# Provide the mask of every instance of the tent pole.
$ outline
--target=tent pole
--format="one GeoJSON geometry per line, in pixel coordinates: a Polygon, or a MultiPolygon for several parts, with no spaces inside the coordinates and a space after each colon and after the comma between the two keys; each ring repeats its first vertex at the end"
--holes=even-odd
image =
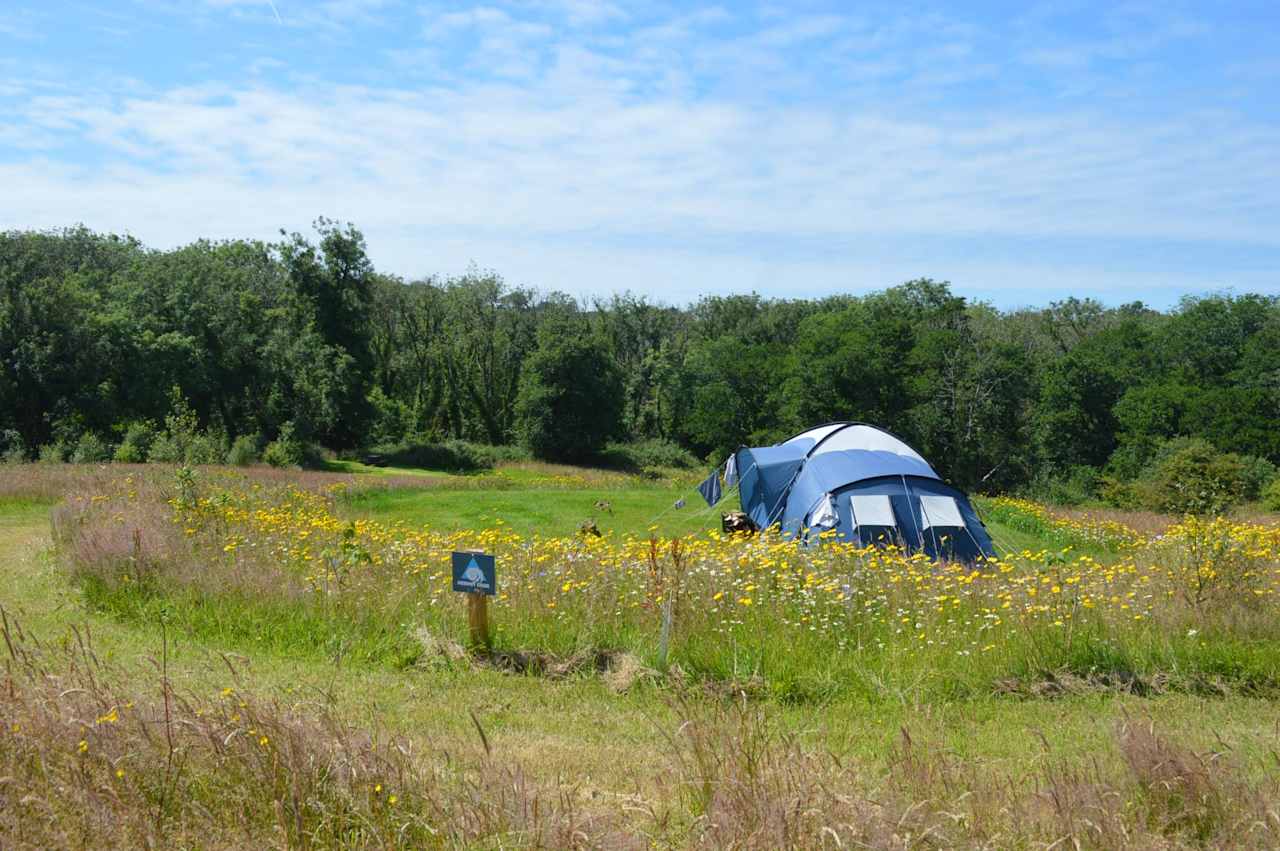
{"type": "MultiPolygon", "coordinates": [[[[916,528],[919,546],[922,551],[924,548],[923,531],[915,519],[914,512],[911,512],[911,517],[913,524],[916,528]]],[[[900,478],[904,487],[904,491],[908,500],[908,509],[911,509],[910,500],[912,496],[911,490],[904,475],[900,474],[900,478]]],[[[936,537],[935,539],[935,551],[936,549],[936,537]]],[[[921,507],[923,512],[923,504],[921,507]]]]}
{"type": "Polygon", "coordinates": [[[941,558],[941,552],[940,543],[936,533],[936,529],[927,513],[922,498],[920,500],[922,516],[928,525],[928,528],[935,545],[935,558],[941,558]]]}

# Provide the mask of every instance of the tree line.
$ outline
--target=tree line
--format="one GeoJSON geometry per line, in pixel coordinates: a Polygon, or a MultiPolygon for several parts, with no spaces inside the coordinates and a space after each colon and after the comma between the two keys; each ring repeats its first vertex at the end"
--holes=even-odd
{"type": "Polygon", "coordinates": [[[13,459],[73,454],[77,446],[116,450],[145,435],[255,451],[278,439],[339,449],[458,440],[494,445],[521,444],[542,458],[587,462],[610,441],[668,445],[717,461],[738,445],[771,443],[825,420],[856,419],[884,426],[917,447],[946,478],[964,487],[997,490],[1048,488],[1094,494],[1135,481],[1171,451],[1230,454],[1250,478],[1269,478],[1280,456],[1280,307],[1275,296],[1218,294],[1189,297],[1167,312],[1136,302],[1113,308],[1075,297],[1043,307],[1003,311],[953,293],[947,284],[923,278],[863,296],[771,300],[757,295],[707,296],[680,308],[628,294],[588,300],[511,285],[491,271],[409,281],[376,271],[356,228],[321,219],[312,235],[282,233],[278,241],[200,241],[169,251],[151,250],[132,238],[77,229],[0,233],[0,449],[13,459]]]}

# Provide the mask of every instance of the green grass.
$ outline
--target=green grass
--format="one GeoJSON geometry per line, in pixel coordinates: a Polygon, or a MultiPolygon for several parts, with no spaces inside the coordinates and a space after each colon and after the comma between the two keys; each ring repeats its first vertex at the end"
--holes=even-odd
{"type": "Polygon", "coordinates": [[[235,648],[276,655],[283,658],[346,659],[351,663],[402,669],[416,662],[422,647],[394,622],[363,611],[332,611],[308,602],[254,598],[232,592],[213,597],[179,589],[167,589],[162,593],[137,586],[108,586],[93,576],[80,582],[86,603],[91,610],[125,623],[158,624],[163,620],[171,630],[200,645],[235,648]]]}
{"type": "Polygon", "coordinates": [[[7,526],[23,525],[29,522],[33,518],[47,515],[54,502],[47,500],[38,499],[5,497],[0,499],[0,528],[7,526]]]}
{"type": "Polygon", "coordinates": [[[367,464],[353,460],[341,460],[336,459],[325,461],[321,469],[325,472],[341,473],[346,474],[383,477],[404,475],[437,478],[453,475],[447,471],[416,468],[392,467],[381,467],[367,464]]]}
{"type": "Polygon", "coordinates": [[[574,534],[585,520],[594,520],[602,533],[647,535],[651,525],[656,525],[660,533],[670,536],[719,527],[721,506],[710,512],[698,496],[690,497],[683,488],[635,487],[617,490],[599,489],[578,490],[519,488],[499,490],[476,489],[472,490],[424,489],[368,490],[355,493],[344,502],[347,513],[444,531],[491,528],[499,521],[526,535],[558,536],[574,534]],[[671,506],[683,495],[687,502],[684,508],[676,510],[671,506]],[[596,508],[597,501],[610,502],[610,512],[596,508]]]}
{"type": "Polygon", "coordinates": [[[988,532],[996,546],[998,553],[1019,552],[1026,550],[1035,551],[1048,547],[1054,549],[1058,548],[1040,536],[1025,531],[987,518],[985,522],[988,532]]]}
{"type": "MultiPolygon", "coordinates": [[[[504,465],[490,471],[462,476],[413,468],[378,468],[354,462],[330,462],[336,472],[368,474],[374,483],[381,476],[405,474],[431,477],[436,480],[420,489],[409,487],[358,490],[343,501],[346,514],[444,531],[491,528],[499,521],[524,535],[560,536],[576,533],[584,521],[593,520],[603,534],[647,536],[652,529],[667,537],[718,529],[721,513],[740,508],[735,491],[710,510],[688,481],[652,481],[611,471],[589,470],[588,475],[606,477],[612,486],[573,488],[543,484],[555,473],[575,475],[574,468],[541,469],[536,465],[504,465]],[[611,511],[597,509],[598,501],[609,502],[611,511]],[[682,509],[673,506],[681,497],[686,501],[682,509]]],[[[1043,536],[987,518],[987,528],[1001,550],[1041,549],[1057,545],[1043,536]]],[[[1076,547],[1100,556],[1109,556],[1101,547],[1076,547]]]]}
{"type": "MultiPolygon", "coordinates": [[[[602,534],[647,536],[651,530],[668,537],[719,529],[721,513],[740,508],[734,491],[712,510],[690,486],[652,483],[633,477],[626,487],[570,489],[559,487],[522,487],[546,475],[519,467],[503,467],[494,472],[464,478],[493,486],[458,489],[428,487],[361,490],[343,500],[344,514],[442,531],[491,528],[500,521],[522,535],[562,536],[576,533],[584,521],[594,520],[602,534]],[[610,502],[610,513],[595,508],[597,501],[610,502]],[[674,509],[675,501],[684,498],[685,507],[674,509]]],[[[1017,527],[988,518],[985,523],[1000,552],[1062,548],[1060,543],[1017,527]]],[[[1075,551],[1088,553],[1107,561],[1115,555],[1095,545],[1077,545],[1075,551]]]]}

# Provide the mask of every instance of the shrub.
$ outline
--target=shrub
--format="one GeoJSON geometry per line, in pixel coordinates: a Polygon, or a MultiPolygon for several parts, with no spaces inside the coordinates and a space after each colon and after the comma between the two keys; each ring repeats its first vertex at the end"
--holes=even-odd
{"type": "Polygon", "coordinates": [[[78,440],[71,454],[70,459],[73,463],[96,463],[110,460],[111,452],[107,444],[93,432],[85,432],[78,440]]]}
{"type": "Polygon", "coordinates": [[[183,396],[179,388],[175,386],[171,393],[171,413],[165,417],[165,430],[155,437],[147,453],[148,460],[156,462],[194,464],[220,464],[224,459],[226,447],[222,436],[216,432],[200,430],[198,417],[183,396]]]}
{"type": "Polygon", "coordinates": [[[1270,483],[1263,491],[1261,497],[1264,506],[1267,510],[1274,511],[1280,511],[1280,477],[1270,483]]]}
{"type": "Polygon", "coordinates": [[[40,463],[64,463],[67,459],[68,454],[68,449],[65,443],[59,440],[40,447],[38,457],[40,463]]]}
{"type": "Polygon", "coordinates": [[[243,435],[236,438],[232,443],[225,459],[226,464],[233,466],[248,466],[258,460],[258,440],[256,436],[243,435]]]}
{"type": "Polygon", "coordinates": [[[214,432],[197,433],[193,435],[175,435],[165,432],[157,436],[152,443],[147,456],[148,461],[162,463],[179,463],[193,465],[207,465],[223,463],[226,452],[222,438],[214,432]]]}
{"type": "Polygon", "coordinates": [[[1096,499],[1106,482],[1097,469],[1084,465],[1070,467],[1064,474],[1057,475],[1046,472],[1038,473],[1027,489],[1027,495],[1038,501],[1060,505],[1079,505],[1096,499]]]}
{"type": "Polygon", "coordinates": [[[1240,457],[1243,464],[1244,496],[1246,500],[1257,500],[1277,476],[1277,466],[1265,458],[1249,455],[1245,455],[1240,457]]]}
{"type": "Polygon", "coordinates": [[[385,445],[372,447],[361,454],[361,460],[374,466],[412,467],[460,472],[472,472],[493,467],[502,448],[482,446],[459,440],[450,440],[441,442],[417,442],[385,445]]]}
{"type": "Polygon", "coordinates": [[[186,442],[185,451],[181,460],[188,465],[204,465],[219,464],[224,461],[226,450],[223,440],[220,435],[211,431],[194,433],[186,442]]]}
{"type": "Polygon", "coordinates": [[[147,460],[155,437],[155,425],[149,421],[139,421],[128,424],[122,442],[117,446],[113,459],[120,463],[141,463],[147,460]]]}
{"type": "Polygon", "coordinates": [[[1221,513],[1244,499],[1246,491],[1246,466],[1241,457],[1232,453],[1221,453],[1203,439],[1174,439],[1165,444],[1134,487],[1145,507],[1159,510],[1200,515],[1221,513]]]}
{"type": "Polygon", "coordinates": [[[1113,476],[1107,475],[1100,479],[1098,487],[1098,495],[1101,501],[1109,506],[1126,509],[1132,509],[1141,507],[1143,500],[1134,482],[1122,480],[1113,476]]]}
{"type": "Polygon", "coordinates": [[[1120,444],[1110,457],[1105,466],[1106,474],[1122,481],[1131,481],[1137,479],[1158,453],[1163,443],[1160,438],[1148,435],[1124,435],[1120,444]]]}
{"type": "Polygon", "coordinates": [[[483,460],[489,468],[503,462],[520,462],[532,460],[532,456],[527,448],[516,444],[498,445],[467,443],[471,451],[483,460]]]}
{"type": "Polygon", "coordinates": [[[182,461],[184,457],[183,449],[173,437],[166,432],[162,432],[153,439],[147,453],[146,460],[155,463],[177,463],[182,461]]]}
{"type": "Polygon", "coordinates": [[[635,471],[659,468],[672,468],[689,469],[700,466],[700,462],[692,453],[673,442],[655,438],[631,443],[611,443],[600,453],[599,460],[606,466],[635,471]]]}
{"type": "Polygon", "coordinates": [[[301,440],[295,436],[293,422],[286,422],[281,428],[277,438],[268,444],[263,452],[262,460],[274,467],[283,467],[294,468],[301,467],[304,460],[305,448],[301,440]]]}
{"type": "Polygon", "coordinates": [[[0,461],[6,464],[14,464],[26,462],[27,456],[26,445],[18,431],[11,429],[7,429],[0,433],[0,447],[3,447],[3,452],[0,456],[0,461]]]}

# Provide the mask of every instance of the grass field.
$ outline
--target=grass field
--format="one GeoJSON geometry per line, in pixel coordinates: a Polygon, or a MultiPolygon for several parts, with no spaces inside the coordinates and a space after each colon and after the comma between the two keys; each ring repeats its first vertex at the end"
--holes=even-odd
{"type": "MultiPolygon", "coordinates": [[[[866,647],[841,650],[798,608],[806,590],[766,584],[783,550],[690,548],[682,586],[672,585],[669,548],[659,554],[658,594],[680,588],[670,669],[658,665],[654,607],[610,608],[648,581],[646,530],[688,484],[527,465],[484,476],[450,477],[438,473],[238,474],[203,469],[185,481],[166,469],[0,469],[0,574],[9,658],[0,722],[0,843],[5,847],[105,846],[452,847],[1274,847],[1277,842],[1277,628],[1267,584],[1248,584],[1276,567],[1275,552],[1253,537],[1244,551],[1199,551],[1225,571],[1247,557],[1240,584],[1193,607],[1182,599],[1153,600],[1139,609],[1158,626],[1132,625],[1132,609],[1076,608],[1080,635],[1105,626],[1097,641],[1040,646],[1061,630],[1035,612],[1002,632],[985,658],[945,652],[860,614],[866,647]],[[465,654],[461,600],[438,589],[432,565],[447,546],[473,539],[498,551],[511,597],[496,603],[498,657],[465,654]],[[335,576],[317,583],[285,562],[309,546],[335,576]],[[569,543],[580,521],[594,516],[607,536],[598,543],[569,543]],[[727,616],[712,596],[730,585],[741,603],[727,616]],[[1098,677],[1077,666],[1084,650],[1098,677]],[[295,484],[313,497],[279,495],[295,484]],[[717,571],[732,553],[733,575],[717,571]]],[[[1179,549],[1135,549],[1116,528],[992,500],[983,507],[996,538],[1054,555],[1011,563],[1011,575],[1079,577],[1084,586],[1133,563],[1132,587],[1170,581],[1153,566],[1171,564],[1179,549]],[[1077,550],[1100,567],[1078,570],[1077,550]]],[[[949,609],[921,622],[937,640],[969,636],[949,609]]],[[[669,537],[704,526],[690,514],[670,511],[655,524],[669,537]]],[[[921,572],[890,575],[884,562],[885,587],[943,580],[921,572]]],[[[805,566],[810,575],[841,569],[834,560],[805,566]]]]}
{"type": "MultiPolygon", "coordinates": [[[[697,477],[675,471],[656,481],[609,471],[536,464],[509,465],[485,474],[455,476],[444,471],[410,470],[372,467],[354,462],[332,462],[332,470],[381,478],[399,475],[416,475],[432,481],[432,486],[360,489],[344,501],[345,514],[449,531],[488,528],[500,522],[526,535],[566,535],[576,533],[584,521],[594,521],[603,534],[648,536],[652,531],[667,537],[697,533],[718,528],[721,509],[734,506],[735,494],[714,509],[709,508],[692,487],[697,477]],[[674,507],[683,498],[684,507],[674,507]],[[608,502],[608,509],[597,507],[608,502]]],[[[1004,549],[1038,548],[1050,543],[1040,529],[1027,530],[988,516],[988,528],[1004,549]]],[[[1089,543],[1076,541],[1077,545],[1101,553],[1089,543]]]]}

